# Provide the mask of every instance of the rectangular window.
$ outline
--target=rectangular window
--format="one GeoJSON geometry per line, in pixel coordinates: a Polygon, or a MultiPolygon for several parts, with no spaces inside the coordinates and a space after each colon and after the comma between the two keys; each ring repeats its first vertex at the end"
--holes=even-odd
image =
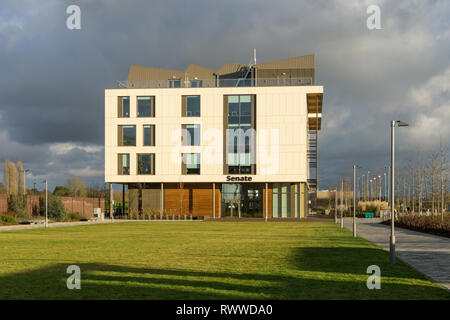
{"type": "Polygon", "coordinates": [[[200,137],[201,133],[200,124],[183,124],[182,127],[182,145],[187,146],[199,146],[200,144],[200,137]]]}
{"type": "Polygon", "coordinates": [[[171,79],[173,80],[169,80],[169,87],[172,88],[180,88],[181,84],[181,80],[179,79],[171,79]]]}
{"type": "Polygon", "coordinates": [[[130,117],[130,103],[129,96],[121,96],[123,97],[118,97],[118,117],[130,117]]]}
{"type": "Polygon", "coordinates": [[[182,116],[185,117],[199,117],[200,115],[200,97],[199,95],[196,95],[192,96],[182,96],[182,116]]]}
{"type": "Polygon", "coordinates": [[[155,98],[152,96],[138,96],[137,99],[137,116],[140,117],[153,117],[155,116],[154,107],[155,103],[155,98]]]}
{"type": "Polygon", "coordinates": [[[227,130],[225,138],[225,147],[227,156],[225,160],[228,168],[225,167],[225,173],[232,174],[256,174],[255,154],[255,131],[256,127],[255,114],[255,95],[230,95],[225,97],[224,114],[227,130]]]}
{"type": "Polygon", "coordinates": [[[137,154],[137,174],[140,175],[154,175],[155,173],[155,169],[154,171],[155,165],[155,154],[137,154]]]}
{"type": "Polygon", "coordinates": [[[275,183],[273,184],[272,213],[274,218],[298,218],[300,213],[299,196],[299,183],[275,183]]]}
{"type": "Polygon", "coordinates": [[[186,153],[182,154],[182,174],[200,174],[200,154],[198,153],[186,153]]]}
{"type": "Polygon", "coordinates": [[[143,142],[144,140],[144,146],[155,146],[155,125],[144,125],[143,128],[144,137],[143,142]]]}
{"type": "Polygon", "coordinates": [[[136,126],[134,125],[119,125],[118,128],[118,146],[136,146],[136,126]]]}
{"type": "Polygon", "coordinates": [[[191,83],[191,87],[202,87],[202,80],[192,80],[191,83]]]}
{"type": "Polygon", "coordinates": [[[130,163],[129,158],[130,160],[130,155],[128,154],[118,154],[118,174],[121,175],[129,175],[130,173],[130,163]]]}

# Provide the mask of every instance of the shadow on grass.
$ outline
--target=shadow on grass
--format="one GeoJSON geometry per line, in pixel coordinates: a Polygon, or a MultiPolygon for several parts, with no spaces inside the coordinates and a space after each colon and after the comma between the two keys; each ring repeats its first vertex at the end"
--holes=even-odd
{"type": "Polygon", "coordinates": [[[423,277],[402,263],[391,266],[383,262],[386,258],[386,252],[372,248],[354,248],[350,247],[328,248],[314,247],[294,249],[289,259],[287,268],[257,273],[221,272],[169,269],[134,267],[96,263],[80,264],[81,272],[81,290],[69,290],[66,286],[68,264],[57,264],[42,268],[0,277],[0,299],[450,299],[450,294],[444,290],[437,287],[427,285],[423,277]],[[380,265],[382,275],[382,290],[368,290],[366,286],[366,267],[372,264],[380,265]],[[384,282],[383,277],[391,277],[391,281],[384,282]]]}

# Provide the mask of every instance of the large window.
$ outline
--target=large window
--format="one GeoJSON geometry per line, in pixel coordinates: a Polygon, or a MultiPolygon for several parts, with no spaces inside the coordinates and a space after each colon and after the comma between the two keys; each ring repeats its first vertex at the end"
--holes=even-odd
{"type": "Polygon", "coordinates": [[[200,96],[196,95],[192,96],[182,96],[182,116],[185,117],[199,117],[200,115],[200,96]]]}
{"type": "Polygon", "coordinates": [[[194,79],[196,80],[191,80],[191,87],[202,87],[202,80],[200,80],[194,79]]]}
{"type": "Polygon", "coordinates": [[[130,155],[128,154],[118,154],[118,174],[121,175],[129,175],[130,173],[130,155]]]}
{"type": "Polygon", "coordinates": [[[226,147],[226,152],[227,156],[226,161],[228,168],[226,173],[233,174],[255,174],[256,169],[255,164],[255,120],[254,95],[231,95],[225,97],[226,104],[225,108],[227,120],[226,147]]]}
{"type": "Polygon", "coordinates": [[[130,101],[129,96],[120,96],[122,97],[118,97],[118,117],[130,117],[130,101]]]}
{"type": "Polygon", "coordinates": [[[200,174],[200,154],[198,153],[186,153],[182,154],[182,174],[200,174]]]}
{"type": "Polygon", "coordinates": [[[136,146],[136,126],[134,125],[119,125],[118,128],[118,146],[136,146]]]}
{"type": "Polygon", "coordinates": [[[143,141],[144,146],[155,146],[155,125],[144,125],[143,127],[143,131],[144,137],[143,141]]]}
{"type": "Polygon", "coordinates": [[[155,168],[155,155],[153,154],[137,154],[137,174],[140,175],[154,175],[155,173],[154,166],[155,168]]]}
{"type": "Polygon", "coordinates": [[[278,218],[299,217],[300,209],[299,183],[273,183],[273,209],[272,214],[274,218],[278,218]]]}
{"type": "Polygon", "coordinates": [[[199,124],[183,124],[182,127],[182,144],[185,146],[199,146],[200,144],[200,137],[201,133],[200,126],[199,124]]]}
{"type": "Polygon", "coordinates": [[[138,96],[137,99],[137,116],[140,117],[154,117],[155,115],[154,109],[155,103],[155,98],[152,96],[138,96]]]}
{"type": "Polygon", "coordinates": [[[169,87],[172,88],[180,88],[181,84],[181,80],[179,79],[173,79],[169,80],[169,87]]]}

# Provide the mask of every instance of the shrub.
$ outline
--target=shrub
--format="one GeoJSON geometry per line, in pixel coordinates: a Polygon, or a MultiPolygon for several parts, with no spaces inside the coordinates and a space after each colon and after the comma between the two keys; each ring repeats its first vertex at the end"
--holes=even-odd
{"type": "Polygon", "coordinates": [[[12,216],[4,214],[0,214],[0,224],[9,224],[16,223],[16,219],[12,216]]]}
{"type": "Polygon", "coordinates": [[[70,221],[75,220],[80,220],[85,218],[79,214],[75,212],[72,212],[67,214],[66,220],[70,221]]]}
{"type": "MultiPolygon", "coordinates": [[[[56,221],[64,221],[66,218],[66,212],[61,200],[56,196],[49,194],[48,197],[48,218],[53,220],[56,221]]],[[[45,195],[41,197],[40,198],[40,214],[41,216],[45,216],[45,195]]]]}
{"type": "Polygon", "coordinates": [[[8,210],[13,213],[16,219],[21,220],[25,220],[29,219],[29,216],[27,206],[27,201],[26,196],[22,195],[18,194],[20,195],[12,195],[9,197],[8,204],[8,210]]]}

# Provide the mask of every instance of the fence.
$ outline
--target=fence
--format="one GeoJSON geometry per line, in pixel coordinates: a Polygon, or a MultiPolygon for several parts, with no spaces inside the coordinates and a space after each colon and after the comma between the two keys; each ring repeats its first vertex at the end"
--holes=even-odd
{"type": "MultiPolygon", "coordinates": [[[[101,211],[104,212],[104,198],[71,197],[59,197],[67,213],[77,213],[84,217],[88,218],[92,218],[93,214],[94,208],[101,208],[101,211]]],[[[38,216],[40,211],[40,206],[39,195],[27,195],[27,202],[28,212],[30,216],[38,216]]],[[[0,194],[0,213],[6,213],[8,210],[8,196],[5,194],[0,194]]]]}
{"type": "Polygon", "coordinates": [[[61,200],[65,209],[69,213],[77,213],[86,218],[92,218],[93,214],[94,208],[101,208],[101,212],[104,212],[104,202],[105,202],[103,198],[98,198],[76,197],[59,197],[61,200]]]}

